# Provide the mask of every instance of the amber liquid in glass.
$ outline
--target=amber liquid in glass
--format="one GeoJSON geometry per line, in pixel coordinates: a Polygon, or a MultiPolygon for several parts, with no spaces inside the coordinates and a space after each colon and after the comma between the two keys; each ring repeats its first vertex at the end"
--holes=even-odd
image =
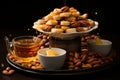
{"type": "Polygon", "coordinates": [[[14,43],[14,50],[15,54],[19,57],[28,58],[29,57],[33,57],[37,55],[37,52],[40,46],[39,47],[39,43],[35,43],[32,39],[24,39],[22,40],[18,40],[18,41],[14,43]]]}

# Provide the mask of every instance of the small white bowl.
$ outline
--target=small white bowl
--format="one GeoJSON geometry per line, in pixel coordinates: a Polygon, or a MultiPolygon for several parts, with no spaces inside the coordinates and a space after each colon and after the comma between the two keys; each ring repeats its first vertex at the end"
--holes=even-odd
{"type": "Polygon", "coordinates": [[[104,43],[100,44],[96,44],[95,41],[95,39],[90,39],[88,42],[88,46],[89,50],[94,51],[92,52],[97,52],[101,53],[105,56],[106,56],[110,53],[112,45],[112,42],[108,40],[103,39],[99,39],[104,43]]]}
{"type": "Polygon", "coordinates": [[[56,52],[57,52],[58,55],[53,56],[49,56],[42,54],[45,53],[48,48],[44,48],[39,50],[38,51],[38,55],[40,62],[46,70],[52,70],[61,69],[63,66],[65,61],[66,55],[66,50],[59,48],[50,48],[53,50],[56,52]]]}

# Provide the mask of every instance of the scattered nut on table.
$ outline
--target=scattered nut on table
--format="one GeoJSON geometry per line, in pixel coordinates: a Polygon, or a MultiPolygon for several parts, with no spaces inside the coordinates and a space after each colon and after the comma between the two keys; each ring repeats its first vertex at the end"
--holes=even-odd
{"type": "Polygon", "coordinates": [[[5,75],[10,75],[14,74],[15,70],[10,67],[7,67],[1,72],[5,75]]]}

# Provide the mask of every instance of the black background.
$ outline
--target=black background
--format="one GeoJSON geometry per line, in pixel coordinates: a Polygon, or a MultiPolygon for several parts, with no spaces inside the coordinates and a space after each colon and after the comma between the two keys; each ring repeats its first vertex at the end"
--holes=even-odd
{"type": "MultiPolygon", "coordinates": [[[[48,14],[55,8],[60,8],[65,5],[64,0],[5,0],[0,3],[1,5],[0,10],[1,13],[0,18],[1,22],[0,31],[1,34],[6,34],[6,35],[10,34],[14,35],[16,34],[21,35],[30,34],[34,34],[36,32],[32,27],[34,22],[39,19],[48,14]]],[[[104,0],[66,0],[66,5],[72,7],[74,7],[83,14],[84,13],[88,13],[88,18],[90,18],[99,22],[99,27],[97,31],[101,34],[103,35],[106,34],[119,34],[119,27],[118,20],[116,20],[118,16],[118,10],[116,13],[117,6],[116,2],[112,1],[112,0],[108,2],[104,2],[104,0]],[[97,15],[95,14],[97,11],[97,15]]]]}

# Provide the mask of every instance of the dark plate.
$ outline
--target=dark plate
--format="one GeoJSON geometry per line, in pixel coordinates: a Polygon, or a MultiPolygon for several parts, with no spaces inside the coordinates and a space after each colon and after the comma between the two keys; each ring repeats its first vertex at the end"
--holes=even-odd
{"type": "MultiPolygon", "coordinates": [[[[118,62],[118,57],[114,58],[114,60],[113,61],[106,64],[104,64],[98,67],[86,69],[72,70],[65,69],[67,70],[63,69],[65,70],[40,70],[28,68],[22,66],[14,62],[10,59],[9,60],[8,55],[6,58],[8,63],[12,66],[22,71],[24,71],[30,73],[42,75],[80,75],[89,74],[102,71],[110,68],[114,66],[116,62],[117,60],[118,62]]],[[[116,54],[116,52],[117,51],[113,50],[112,49],[111,54],[116,54]]]]}

